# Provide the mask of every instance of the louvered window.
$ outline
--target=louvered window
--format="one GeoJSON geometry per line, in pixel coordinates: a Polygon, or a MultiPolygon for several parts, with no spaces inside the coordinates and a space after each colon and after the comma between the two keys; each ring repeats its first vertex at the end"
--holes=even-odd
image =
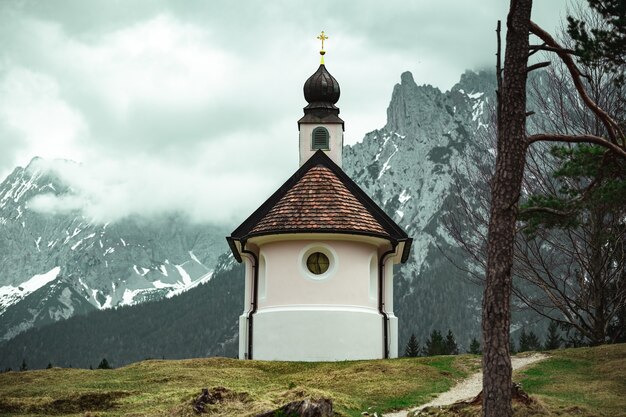
{"type": "Polygon", "coordinates": [[[329,150],[329,133],[327,129],[323,127],[318,127],[313,130],[312,135],[312,149],[315,150],[323,149],[324,150],[329,150]]]}

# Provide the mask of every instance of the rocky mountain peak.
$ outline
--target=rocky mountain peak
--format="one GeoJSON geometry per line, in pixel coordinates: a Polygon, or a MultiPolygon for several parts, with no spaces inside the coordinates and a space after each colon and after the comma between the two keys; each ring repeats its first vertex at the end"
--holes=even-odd
{"type": "Polygon", "coordinates": [[[467,70],[462,74],[459,82],[452,87],[451,91],[454,92],[461,91],[467,94],[470,94],[480,92],[490,95],[492,94],[495,87],[495,72],[491,70],[483,70],[476,72],[467,70]]]}
{"type": "Polygon", "coordinates": [[[414,85],[416,86],[412,73],[410,71],[406,71],[401,74],[401,85],[414,85]]]}
{"type": "Polygon", "coordinates": [[[463,177],[468,163],[467,153],[472,151],[480,140],[479,133],[489,118],[489,109],[486,104],[492,99],[495,88],[495,78],[492,73],[467,71],[452,90],[444,92],[430,85],[418,85],[410,72],[403,73],[394,88],[392,98],[387,111],[388,121],[384,128],[367,134],[362,142],[348,147],[344,151],[344,169],[414,239],[410,261],[398,268],[395,299],[396,312],[402,323],[400,343],[405,343],[412,331],[422,340],[433,330],[446,331],[451,328],[460,340],[468,340],[479,332],[475,311],[480,310],[480,290],[468,282],[445,256],[453,257],[461,265],[462,255],[442,223],[467,179],[463,177]],[[437,313],[442,305],[459,305],[443,314],[437,313]]]}
{"type": "Polygon", "coordinates": [[[407,71],[401,75],[401,82],[395,85],[390,103],[387,110],[387,123],[384,129],[395,132],[401,135],[413,135],[418,136],[423,132],[422,128],[432,123],[439,123],[441,113],[436,109],[442,109],[444,105],[443,101],[444,97],[439,89],[429,85],[417,85],[411,73],[407,71]]]}

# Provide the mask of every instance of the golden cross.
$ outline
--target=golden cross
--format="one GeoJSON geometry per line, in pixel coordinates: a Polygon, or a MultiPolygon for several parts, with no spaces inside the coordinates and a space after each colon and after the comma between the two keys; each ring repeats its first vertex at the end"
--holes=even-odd
{"type": "Polygon", "coordinates": [[[323,52],[324,48],[324,41],[329,38],[325,35],[324,31],[322,31],[320,35],[316,38],[320,40],[321,40],[321,45],[322,45],[321,49],[323,52]]]}

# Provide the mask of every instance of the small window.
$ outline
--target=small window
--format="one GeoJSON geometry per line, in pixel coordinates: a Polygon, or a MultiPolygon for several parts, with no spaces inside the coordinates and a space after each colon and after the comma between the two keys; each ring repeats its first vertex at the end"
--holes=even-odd
{"type": "Polygon", "coordinates": [[[320,149],[325,150],[329,150],[329,133],[327,129],[323,127],[318,127],[313,130],[312,135],[312,150],[318,150],[320,149]]]}
{"type": "Polygon", "coordinates": [[[319,275],[324,273],[328,270],[330,262],[328,257],[324,254],[320,252],[314,252],[308,257],[306,262],[308,270],[314,274],[319,275]]]}
{"type": "Polygon", "coordinates": [[[302,249],[298,257],[299,268],[302,273],[303,278],[318,281],[326,280],[334,276],[338,268],[338,257],[333,248],[320,242],[308,245],[302,249]]]}

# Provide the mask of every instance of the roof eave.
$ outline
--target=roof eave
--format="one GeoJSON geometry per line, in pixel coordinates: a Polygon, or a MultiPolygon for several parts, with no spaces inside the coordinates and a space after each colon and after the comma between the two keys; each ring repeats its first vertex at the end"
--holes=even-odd
{"type": "Polygon", "coordinates": [[[239,239],[236,239],[231,236],[227,236],[229,237],[226,237],[227,242],[230,249],[238,263],[241,263],[242,261],[241,255],[239,249],[236,244],[236,241],[239,241],[239,239]]]}
{"type": "MultiPolygon", "coordinates": [[[[240,240],[249,237],[250,231],[263,217],[282,197],[286,192],[300,180],[301,177],[313,167],[320,164],[331,170],[353,195],[380,224],[389,235],[387,239],[398,242],[410,239],[404,230],[399,226],[335,163],[321,150],[318,150],[277,190],[256,210],[233,231],[231,237],[236,240],[240,240]]],[[[408,254],[402,257],[408,258],[408,254]]]]}

